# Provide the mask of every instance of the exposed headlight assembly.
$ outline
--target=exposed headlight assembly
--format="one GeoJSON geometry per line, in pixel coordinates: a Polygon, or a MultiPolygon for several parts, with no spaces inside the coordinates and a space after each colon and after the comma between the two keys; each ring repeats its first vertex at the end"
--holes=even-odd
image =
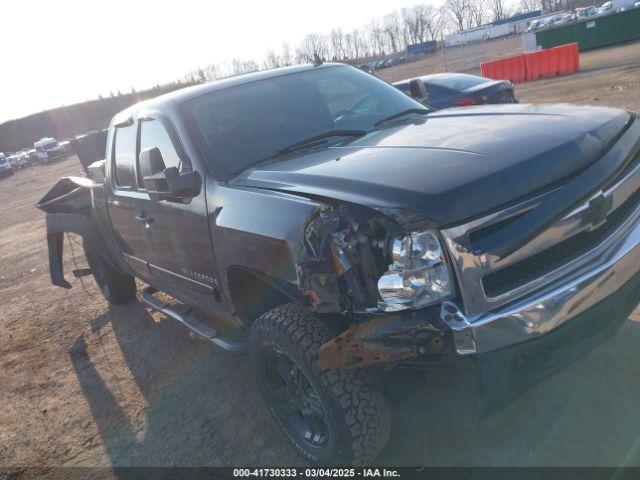
{"type": "Polygon", "coordinates": [[[383,274],[378,281],[378,288],[381,299],[379,303],[379,308],[384,311],[397,311],[412,308],[421,308],[446,299],[452,294],[452,283],[449,270],[441,244],[435,232],[429,231],[413,232],[403,237],[394,239],[391,243],[391,256],[392,262],[388,267],[388,271],[383,274]]]}

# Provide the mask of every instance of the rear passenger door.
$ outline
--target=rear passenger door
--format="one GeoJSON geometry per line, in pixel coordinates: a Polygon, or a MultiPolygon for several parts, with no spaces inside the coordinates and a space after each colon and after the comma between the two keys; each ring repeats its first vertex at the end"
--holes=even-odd
{"type": "Polygon", "coordinates": [[[147,265],[151,257],[151,247],[149,233],[150,224],[145,223],[146,206],[149,202],[147,194],[138,191],[136,165],[137,127],[131,118],[114,128],[111,140],[109,170],[107,180],[109,185],[108,192],[108,210],[116,240],[126,261],[138,276],[148,281],[150,277],[150,272],[147,265]]]}

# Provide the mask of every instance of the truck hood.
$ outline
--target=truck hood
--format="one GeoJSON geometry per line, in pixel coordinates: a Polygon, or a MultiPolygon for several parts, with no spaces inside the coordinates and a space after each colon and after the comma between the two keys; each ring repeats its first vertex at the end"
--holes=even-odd
{"type": "Polygon", "coordinates": [[[420,117],[414,121],[375,131],[348,144],[315,150],[293,158],[282,158],[245,172],[231,183],[238,185],[272,189],[298,194],[325,197],[368,206],[379,210],[402,209],[419,212],[437,225],[451,225],[474,217],[556,185],[596,162],[623,130],[630,119],[629,113],[617,109],[563,105],[519,105],[515,104],[444,110],[420,117]]]}

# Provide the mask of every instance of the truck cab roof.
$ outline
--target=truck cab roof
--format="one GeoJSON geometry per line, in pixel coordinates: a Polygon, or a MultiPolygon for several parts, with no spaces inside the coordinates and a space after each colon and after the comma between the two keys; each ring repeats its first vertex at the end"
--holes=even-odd
{"type": "Polygon", "coordinates": [[[341,63],[324,63],[318,66],[310,64],[292,66],[256,72],[225,78],[202,84],[192,86],[170,92],[151,99],[140,102],[120,112],[114,117],[113,122],[117,124],[125,121],[129,118],[134,117],[146,110],[163,109],[172,110],[176,106],[203,95],[222,90],[236,87],[255,82],[270,79],[312,70],[348,66],[341,63]]]}

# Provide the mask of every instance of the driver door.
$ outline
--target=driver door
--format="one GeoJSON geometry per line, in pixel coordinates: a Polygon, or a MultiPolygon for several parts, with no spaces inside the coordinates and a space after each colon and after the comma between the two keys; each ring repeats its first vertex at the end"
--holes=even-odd
{"type": "MultiPolygon", "coordinates": [[[[197,306],[211,314],[227,314],[226,305],[219,290],[219,273],[209,230],[204,185],[190,199],[150,200],[145,208],[152,221],[147,231],[151,248],[149,267],[159,288],[188,303],[197,306]]],[[[138,172],[140,172],[139,161],[140,152],[154,147],[159,149],[165,168],[175,167],[182,173],[192,170],[192,165],[183,148],[177,133],[168,118],[159,112],[143,116],[139,123],[138,162],[138,172]]],[[[145,191],[144,179],[139,177],[138,181],[145,191]]]]}

